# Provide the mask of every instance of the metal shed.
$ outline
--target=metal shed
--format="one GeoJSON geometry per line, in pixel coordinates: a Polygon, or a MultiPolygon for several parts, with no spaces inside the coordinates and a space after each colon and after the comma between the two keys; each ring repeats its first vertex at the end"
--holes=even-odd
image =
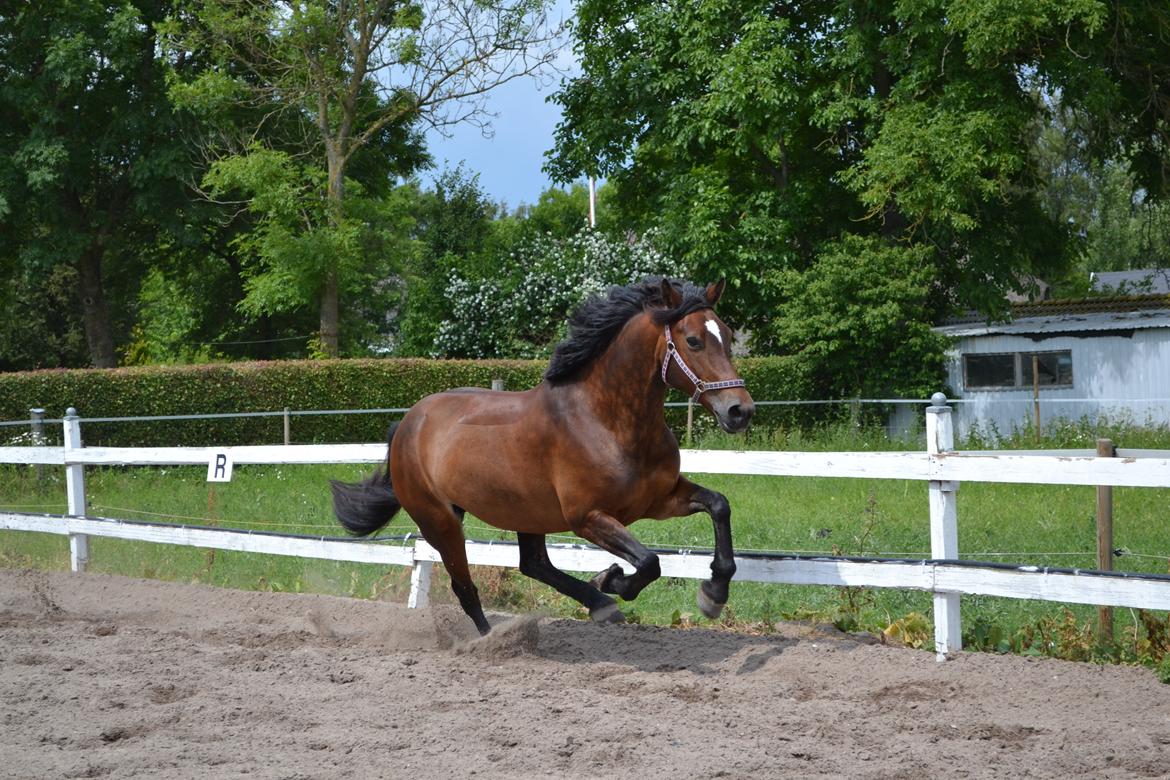
{"type": "Polygon", "coordinates": [[[934,329],[955,339],[948,363],[948,382],[959,400],[955,421],[958,434],[966,437],[976,425],[980,431],[1007,434],[1032,423],[1038,402],[1042,427],[1064,420],[1096,419],[1123,420],[1138,424],[1170,425],[1170,295],[1155,295],[1038,302],[1013,306],[1013,319],[996,325],[970,318],[950,322],[934,329]]]}

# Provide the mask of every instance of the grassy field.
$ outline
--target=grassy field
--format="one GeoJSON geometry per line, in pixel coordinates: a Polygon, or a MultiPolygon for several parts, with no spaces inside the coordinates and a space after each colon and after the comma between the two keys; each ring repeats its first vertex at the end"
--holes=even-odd
{"type": "MultiPolygon", "coordinates": [[[[698,482],[726,494],[732,505],[736,550],[929,558],[929,523],[926,485],[916,481],[693,475],[698,482]]],[[[91,468],[86,473],[91,515],[341,537],[331,513],[328,479],[354,480],[370,469],[356,466],[237,466],[231,483],[206,483],[204,468],[91,468]]],[[[1094,488],[965,483],[959,493],[960,554],[963,558],[1060,567],[1095,567],[1094,488]]],[[[410,582],[408,569],[188,548],[91,538],[92,571],[249,589],[287,590],[404,600],[410,582]]],[[[963,597],[965,645],[983,649],[1139,660],[1150,653],[1151,633],[1165,629],[1165,617],[1115,610],[1118,645],[1102,648],[1091,631],[1096,608],[981,597],[963,597]]],[[[915,645],[930,638],[930,594],[906,591],[765,585],[736,582],[723,624],[762,631],[784,618],[830,621],[845,629],[887,632],[915,645]]],[[[1170,489],[1118,489],[1114,490],[1116,569],[1166,574],[1170,555],[1170,489]]],[[[557,615],[584,615],[576,604],[514,572],[484,568],[475,573],[487,606],[501,609],[544,610],[557,615]]],[[[18,511],[61,513],[66,509],[61,469],[0,466],[0,508],[18,511]]],[[[658,623],[698,623],[694,581],[663,579],[624,608],[635,620],[658,623]]],[[[811,450],[918,449],[914,443],[889,442],[879,433],[837,429],[813,437],[795,432],[758,432],[748,446],[811,450]]],[[[68,544],[65,538],[35,533],[0,532],[0,566],[68,569],[68,544]]],[[[667,521],[641,521],[632,528],[645,544],[662,547],[711,548],[713,531],[706,515],[667,521]]],[[[512,536],[469,518],[465,528],[470,539],[508,539],[512,536]]],[[[1128,446],[1167,447],[1166,436],[1130,434],[1128,446]]],[[[697,445],[708,447],[744,446],[744,441],[707,434],[697,445]]],[[[382,533],[392,535],[417,531],[404,514],[382,533]]],[[[442,575],[431,589],[435,601],[452,601],[442,575]]],[[[1048,442],[1052,447],[1089,446],[1071,434],[1048,442]]]]}

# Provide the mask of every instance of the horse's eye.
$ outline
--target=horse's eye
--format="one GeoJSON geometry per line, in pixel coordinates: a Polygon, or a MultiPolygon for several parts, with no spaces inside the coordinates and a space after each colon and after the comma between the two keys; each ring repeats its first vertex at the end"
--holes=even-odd
{"type": "Polygon", "coordinates": [[[689,336],[686,340],[689,347],[693,350],[699,350],[703,348],[703,343],[698,337],[689,336]]]}

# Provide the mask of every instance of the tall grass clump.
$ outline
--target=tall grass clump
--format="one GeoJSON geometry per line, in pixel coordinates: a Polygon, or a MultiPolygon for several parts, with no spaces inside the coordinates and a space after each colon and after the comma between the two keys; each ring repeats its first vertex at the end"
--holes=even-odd
{"type": "Polygon", "coordinates": [[[959,449],[1095,449],[1097,438],[1109,438],[1117,446],[1138,449],[1170,449],[1170,427],[1167,423],[1149,418],[1141,422],[1135,421],[1132,415],[1123,412],[1092,417],[1087,415],[1078,418],[1056,417],[1042,422],[1039,437],[1033,423],[1027,422],[1012,427],[1010,431],[1002,431],[993,423],[985,425],[972,425],[957,447],[959,449]]]}

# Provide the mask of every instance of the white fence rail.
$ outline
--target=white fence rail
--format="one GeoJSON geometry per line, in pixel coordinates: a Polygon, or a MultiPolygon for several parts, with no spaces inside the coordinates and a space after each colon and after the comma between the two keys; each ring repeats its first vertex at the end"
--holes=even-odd
{"type": "MultiPolygon", "coordinates": [[[[903,588],[932,592],[934,601],[935,649],[940,659],[961,648],[960,594],[972,594],[1170,611],[1170,577],[979,563],[959,560],[956,497],[961,481],[978,481],[1101,486],[1170,487],[1170,459],[1158,452],[1110,458],[1067,454],[955,453],[951,413],[940,393],[927,410],[927,452],[744,452],[683,450],[683,472],[813,477],[837,477],[922,480],[928,483],[932,559],[919,561],[862,560],[787,556],[737,556],[736,580],[768,583],[903,588]]],[[[432,564],[440,560],[436,551],[421,538],[397,544],[341,541],[252,532],[135,522],[86,516],[83,468],[88,465],[205,465],[225,452],[234,464],[300,464],[379,463],[385,456],[385,444],[253,446],[220,448],[133,448],[83,447],[80,434],[82,420],[71,409],[64,421],[64,447],[0,447],[0,462],[64,466],[67,474],[68,514],[63,516],[0,512],[0,529],[69,535],[73,570],[83,571],[88,560],[88,537],[93,536],[271,554],[413,567],[410,606],[426,606],[432,564]]],[[[549,545],[550,558],[557,567],[572,571],[594,571],[606,568],[617,559],[600,549],[575,545],[549,545]]],[[[660,555],[663,576],[700,579],[709,578],[710,554],[681,552],[660,555]]],[[[518,567],[518,550],[514,544],[467,542],[468,561],[474,565],[518,567]]]]}

